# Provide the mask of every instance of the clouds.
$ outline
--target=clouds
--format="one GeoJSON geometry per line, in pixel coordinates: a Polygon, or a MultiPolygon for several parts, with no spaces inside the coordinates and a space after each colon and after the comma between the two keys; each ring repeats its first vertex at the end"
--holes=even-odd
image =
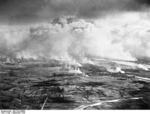
{"type": "MultiPolygon", "coordinates": [[[[134,3],[134,0],[72,0],[68,2],[68,0],[56,0],[54,3],[53,7],[57,10],[60,10],[58,9],[63,8],[59,11],[65,10],[63,11],[71,11],[68,13],[72,13],[74,10],[74,12],[77,16],[82,17],[92,18],[99,17],[99,16],[107,14],[109,12],[111,13],[117,11],[131,10],[135,10],[137,9],[137,5],[135,1],[134,3]]],[[[51,0],[53,1],[55,0],[51,0]]]]}
{"type": "Polygon", "coordinates": [[[150,1],[148,0],[135,0],[137,3],[148,6],[150,5],[150,1]]]}
{"type": "Polygon", "coordinates": [[[150,4],[148,0],[0,0],[0,21],[2,22],[6,21],[7,22],[29,22],[42,21],[49,20],[49,19],[61,16],[72,15],[79,17],[86,18],[96,18],[113,13],[125,11],[140,11],[149,7],[150,4]]]}

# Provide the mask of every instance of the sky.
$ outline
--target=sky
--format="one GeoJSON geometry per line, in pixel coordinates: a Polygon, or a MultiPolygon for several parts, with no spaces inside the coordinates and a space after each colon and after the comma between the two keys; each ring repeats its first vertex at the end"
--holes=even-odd
{"type": "Polygon", "coordinates": [[[37,21],[48,21],[52,18],[69,15],[76,16],[80,18],[85,18],[89,19],[93,18],[97,18],[108,15],[114,13],[118,13],[134,11],[141,12],[146,10],[149,8],[150,2],[149,0],[0,0],[0,22],[3,23],[27,23],[31,22],[30,23],[37,21]]]}
{"type": "Polygon", "coordinates": [[[77,61],[87,61],[89,57],[100,57],[114,59],[134,61],[142,59],[150,60],[150,21],[150,0],[0,0],[0,56],[3,55],[8,56],[12,58],[20,58],[20,57],[37,59],[38,58],[44,58],[48,59],[53,58],[58,58],[77,61]],[[68,23],[68,17],[73,18],[71,23],[68,23]]]}

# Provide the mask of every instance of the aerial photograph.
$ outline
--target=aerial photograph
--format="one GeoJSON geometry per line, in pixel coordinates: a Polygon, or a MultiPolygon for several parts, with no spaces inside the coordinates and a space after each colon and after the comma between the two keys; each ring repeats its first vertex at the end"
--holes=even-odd
{"type": "Polygon", "coordinates": [[[149,110],[150,108],[150,0],[0,0],[0,110],[149,110]]]}

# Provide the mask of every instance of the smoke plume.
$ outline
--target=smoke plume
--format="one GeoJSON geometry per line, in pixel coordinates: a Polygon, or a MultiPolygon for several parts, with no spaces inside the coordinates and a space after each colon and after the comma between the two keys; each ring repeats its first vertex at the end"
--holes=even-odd
{"type": "Polygon", "coordinates": [[[43,58],[48,59],[56,59],[75,60],[80,62],[85,60],[90,57],[99,57],[112,59],[129,60],[133,61],[144,58],[150,58],[150,43],[149,15],[146,13],[129,12],[131,13],[125,13],[117,15],[112,15],[91,21],[88,21],[83,19],[79,19],[72,17],[64,17],[55,19],[48,23],[48,22],[29,25],[5,25],[1,26],[0,31],[0,55],[7,55],[5,56],[20,58],[20,57],[29,58],[39,59],[43,58]]]}

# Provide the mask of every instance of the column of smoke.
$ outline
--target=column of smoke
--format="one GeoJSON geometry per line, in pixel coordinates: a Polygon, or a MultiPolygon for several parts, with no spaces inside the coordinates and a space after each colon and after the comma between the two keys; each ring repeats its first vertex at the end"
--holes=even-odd
{"type": "Polygon", "coordinates": [[[141,58],[149,58],[150,56],[150,24],[148,21],[148,16],[142,16],[138,13],[125,13],[127,14],[122,14],[114,16],[111,16],[99,19],[96,19],[91,22],[83,19],[74,19],[70,22],[68,22],[67,18],[58,19],[57,22],[42,23],[30,25],[26,26],[27,25],[15,25],[7,26],[3,25],[0,29],[0,55],[4,55],[6,56],[20,58],[22,57],[27,59],[30,58],[39,59],[43,58],[48,59],[55,59],[74,60],[80,62],[87,62],[89,57],[94,57],[94,56],[98,57],[114,59],[127,60],[134,61],[141,58]]]}

